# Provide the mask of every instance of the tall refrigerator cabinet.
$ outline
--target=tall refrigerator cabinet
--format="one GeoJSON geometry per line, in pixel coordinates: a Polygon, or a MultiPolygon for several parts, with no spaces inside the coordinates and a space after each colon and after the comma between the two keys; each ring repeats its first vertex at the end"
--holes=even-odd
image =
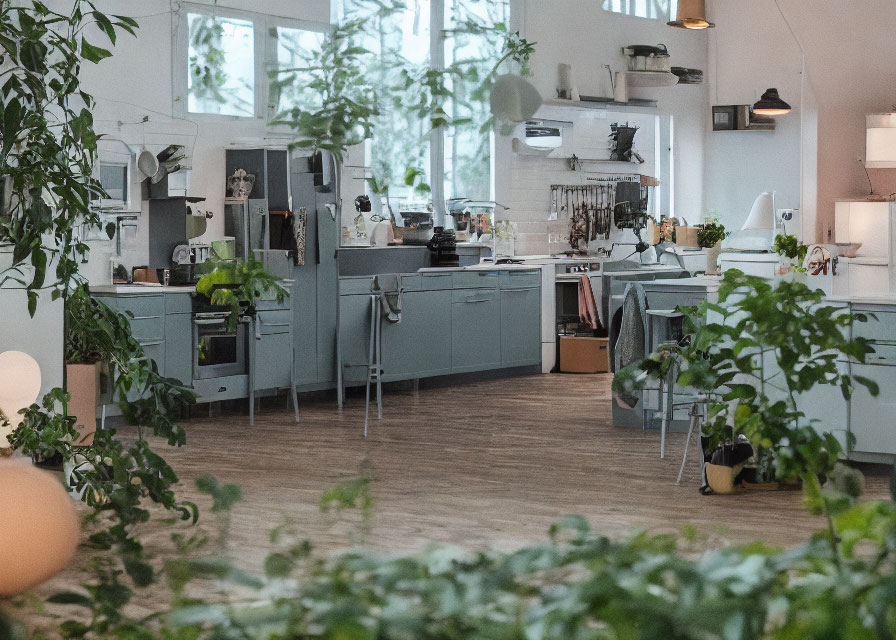
{"type": "Polygon", "coordinates": [[[294,267],[294,325],[297,384],[301,390],[309,391],[334,387],[336,382],[336,339],[338,292],[338,271],[336,257],[338,238],[337,184],[334,158],[329,152],[323,151],[311,158],[293,158],[290,164],[290,183],[293,211],[298,213],[304,206],[307,214],[304,265],[294,267]]]}

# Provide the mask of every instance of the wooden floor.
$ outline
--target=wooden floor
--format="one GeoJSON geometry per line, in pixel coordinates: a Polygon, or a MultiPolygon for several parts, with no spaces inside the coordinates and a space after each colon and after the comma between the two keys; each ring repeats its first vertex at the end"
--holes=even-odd
{"type": "MultiPolygon", "coordinates": [[[[610,377],[554,374],[513,378],[445,387],[424,387],[418,392],[387,389],[383,421],[372,420],[370,437],[362,439],[363,396],[350,395],[346,409],[339,413],[333,399],[301,402],[302,420],[297,426],[281,400],[267,405],[251,428],[244,414],[187,421],[188,445],[178,450],[159,448],[181,477],[180,498],[196,500],[203,512],[199,526],[213,535],[217,524],[207,498],[194,490],[194,477],[209,473],[241,486],[245,497],[234,510],[226,551],[248,569],[258,570],[269,547],[268,531],[290,520],[299,534],[325,553],[358,542],[359,514],[322,514],[318,505],[322,491],[365,473],[372,477],[373,517],[365,543],[386,550],[416,550],[432,541],[475,547],[507,548],[546,538],[547,528],[564,514],[583,514],[596,530],[620,538],[643,528],[655,533],[675,532],[690,524],[705,536],[705,548],[760,539],[779,547],[803,542],[824,523],[802,510],[800,491],[761,492],[726,496],[700,496],[698,460],[692,456],[682,486],[675,485],[685,434],[670,433],[666,459],[659,459],[659,433],[612,427],[610,416],[610,377]]],[[[38,598],[81,584],[93,577],[87,571],[92,553],[86,549],[69,568],[35,591],[38,598]]],[[[170,554],[172,529],[151,521],[138,533],[151,557],[170,554]]],[[[147,615],[167,605],[168,596],[154,587],[132,603],[133,615],[147,615]]],[[[55,628],[65,617],[65,606],[18,615],[34,625],[55,628]]],[[[887,496],[887,470],[870,468],[866,483],[869,497],[887,496]]]]}
{"type": "MultiPolygon", "coordinates": [[[[301,403],[301,424],[295,424],[280,400],[263,408],[252,428],[243,414],[188,421],[188,446],[163,453],[183,479],[183,497],[196,498],[192,479],[207,472],[243,487],[244,499],[234,511],[231,547],[260,558],[267,546],[267,531],[287,519],[294,521],[303,535],[326,549],[347,544],[358,518],[321,514],[317,503],[323,490],[366,472],[372,477],[374,508],[368,544],[392,550],[418,548],[430,541],[503,548],[543,539],[550,524],[565,514],[583,514],[597,531],[622,537],[642,527],[654,532],[673,532],[688,524],[709,536],[710,546],[761,539],[781,547],[800,543],[824,523],[802,510],[800,491],[761,492],[728,496],[700,496],[697,457],[691,456],[682,486],[675,485],[685,434],[670,434],[665,460],[659,459],[659,433],[612,427],[610,415],[610,376],[549,374],[440,387],[424,387],[419,391],[386,389],[382,421],[372,420],[369,438],[362,438],[363,396],[350,395],[345,410],[338,411],[332,399],[301,403]]],[[[869,496],[887,496],[887,478],[878,471],[867,479],[869,496]]]]}

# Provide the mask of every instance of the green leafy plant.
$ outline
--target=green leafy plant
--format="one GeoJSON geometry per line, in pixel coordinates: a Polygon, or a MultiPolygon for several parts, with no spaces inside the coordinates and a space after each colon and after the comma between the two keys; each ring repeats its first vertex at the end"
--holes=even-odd
{"type": "Polygon", "coordinates": [[[294,129],[298,138],[291,146],[329,150],[340,160],[348,147],[359,144],[371,134],[374,118],[378,112],[374,89],[365,73],[362,58],[368,50],[354,44],[352,36],[362,26],[359,20],[335,26],[326,36],[320,48],[312,54],[306,67],[281,69],[275,75],[286,73],[301,79],[314,99],[307,104],[297,105],[277,115],[272,124],[285,124],[294,129]]]}
{"type": "MultiPolygon", "coordinates": [[[[509,551],[472,551],[436,545],[414,554],[385,554],[360,548],[336,554],[316,552],[290,524],[277,527],[270,534],[271,551],[255,572],[237,565],[222,552],[207,554],[208,537],[172,535],[173,545],[164,562],[164,573],[173,596],[171,604],[147,616],[131,617],[127,604],[136,596],[109,570],[99,567],[97,583],[51,596],[48,602],[82,609],[86,617],[66,620],[61,626],[66,637],[165,640],[360,638],[666,638],[676,639],[731,638],[810,639],[891,637],[896,632],[893,563],[896,558],[896,503],[886,500],[857,502],[856,474],[840,470],[814,496],[836,509],[831,519],[837,542],[833,547],[821,532],[805,544],[783,552],[758,542],[699,553],[693,530],[682,536],[637,534],[615,541],[592,531],[586,519],[571,515],[551,526],[548,540],[509,551]],[[222,587],[239,597],[221,595],[222,587]]],[[[363,479],[328,490],[321,502],[345,508],[369,508],[363,479]]],[[[240,495],[236,488],[205,477],[196,486],[213,497],[222,517],[240,495]]]]}
{"type": "Polygon", "coordinates": [[[725,230],[724,224],[715,222],[707,222],[699,228],[697,236],[698,244],[701,248],[709,248],[713,247],[731,234],[725,230]]]}
{"type": "Polygon", "coordinates": [[[738,434],[744,434],[762,457],[767,452],[774,456],[774,474],[780,481],[807,474],[823,477],[832,471],[842,447],[831,433],[819,434],[800,408],[798,396],[820,385],[839,388],[845,399],[851,396],[855,383],[866,386],[873,395],[879,391],[876,382],[840,371],[837,360],[863,361],[873,350],[867,338],[845,338],[851,325],[868,319],[864,314],[850,314],[840,307],[826,303],[822,292],[812,290],[798,281],[773,283],[729,269],[721,282],[718,303],[705,302],[697,307],[683,309],[688,315],[688,338],[676,344],[662,345],[657,353],[616,373],[612,388],[621,394],[643,385],[647,380],[672,375],[679,386],[694,389],[709,398],[708,420],[703,429],[713,447],[734,442],[738,434]]]}
{"type": "Polygon", "coordinates": [[[70,396],[61,389],[54,388],[44,396],[40,404],[34,403],[22,411],[22,423],[8,439],[14,450],[19,450],[36,462],[53,461],[53,464],[61,466],[64,460],[70,456],[72,444],[80,437],[74,425],[75,419],[66,415],[60,408],[68,404],[70,396]]]}
{"type": "Polygon", "coordinates": [[[85,62],[98,63],[111,55],[110,51],[88,41],[86,28],[94,26],[114,45],[121,30],[134,35],[137,23],[131,18],[100,13],[90,0],[72,0],[64,13],[51,9],[48,3],[35,0],[24,4],[0,2],[0,44],[3,56],[3,71],[0,81],[0,183],[3,187],[4,202],[0,220],[0,242],[13,244],[12,263],[0,271],[0,286],[20,286],[26,291],[30,314],[35,314],[40,289],[52,288],[54,300],[65,293],[87,248],[75,232],[80,224],[99,226],[99,216],[88,205],[102,191],[92,173],[98,150],[92,114],[93,98],[80,87],[81,66],[85,62]],[[49,280],[47,270],[55,259],[55,277],[49,280]]]}
{"type": "Polygon", "coordinates": [[[211,270],[196,283],[196,291],[207,298],[212,305],[228,307],[230,311],[229,324],[231,328],[235,327],[241,312],[253,313],[257,301],[266,297],[282,302],[289,294],[278,278],[264,270],[262,263],[251,257],[247,260],[212,260],[211,270]]]}
{"type": "Polygon", "coordinates": [[[808,251],[808,245],[800,243],[795,235],[785,234],[776,234],[772,249],[778,254],[795,261],[791,266],[798,271],[804,272],[805,270],[802,266],[808,251]]]}

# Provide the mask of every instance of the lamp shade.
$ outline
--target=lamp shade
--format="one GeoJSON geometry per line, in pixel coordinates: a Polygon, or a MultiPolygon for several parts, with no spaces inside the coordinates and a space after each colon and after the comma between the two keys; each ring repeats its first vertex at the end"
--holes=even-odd
{"type": "Polygon", "coordinates": [[[753,106],[753,113],[761,115],[774,116],[788,114],[791,110],[791,106],[781,99],[776,88],[769,88],[753,106]]]}
{"type": "Polygon", "coordinates": [[[866,146],[865,167],[870,168],[896,168],[896,113],[866,115],[866,146]]]}
{"type": "Polygon", "coordinates": [[[41,386],[41,374],[39,364],[29,355],[20,351],[7,351],[0,354],[0,411],[10,424],[5,428],[0,425],[0,449],[8,446],[7,437],[21,422],[21,416],[17,414],[19,410],[29,406],[37,399],[41,386]]]}
{"type": "Polygon", "coordinates": [[[522,77],[512,74],[499,75],[493,86],[490,101],[490,107],[492,114],[501,119],[517,123],[530,119],[542,104],[542,97],[536,88],[522,77]]]}
{"type": "Polygon", "coordinates": [[[774,201],[773,194],[766,192],[762,192],[755,200],[752,206],[749,216],[741,228],[741,230],[773,230],[775,226],[774,201]]]}
{"type": "Polygon", "coordinates": [[[679,0],[677,9],[676,20],[666,23],[670,26],[687,29],[698,30],[715,27],[715,25],[707,20],[705,8],[705,0],[679,0]]]}

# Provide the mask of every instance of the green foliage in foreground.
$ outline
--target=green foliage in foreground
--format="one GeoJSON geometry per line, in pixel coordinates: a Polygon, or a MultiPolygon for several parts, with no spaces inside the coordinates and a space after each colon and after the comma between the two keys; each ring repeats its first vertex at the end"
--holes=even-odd
{"type": "MultiPolygon", "coordinates": [[[[851,484],[831,481],[825,487],[806,491],[810,508],[829,511],[837,544],[830,545],[830,531],[816,533],[807,544],[785,552],[756,543],[697,554],[702,542],[692,534],[681,537],[640,533],[622,542],[593,533],[584,519],[571,515],[551,528],[549,541],[508,552],[475,552],[439,545],[411,555],[385,555],[357,548],[335,556],[317,554],[287,526],[271,532],[272,550],[257,573],[239,569],[224,555],[198,555],[208,539],[196,532],[188,538],[176,533],[162,573],[173,596],[171,605],[146,617],[129,618],[126,605],[139,596],[114,570],[99,568],[96,583],[50,597],[50,604],[73,605],[87,614],[62,623],[61,632],[67,638],[156,640],[415,639],[485,638],[498,640],[655,638],[660,639],[779,639],[892,638],[896,632],[896,501],[855,502],[845,490],[851,484]]],[[[204,476],[196,485],[211,495],[222,512],[239,497],[238,488],[204,476]]],[[[369,504],[365,479],[330,494],[325,503],[339,496],[354,496],[346,503],[369,504]]],[[[11,621],[7,636],[0,637],[16,637],[11,621]]]]}

